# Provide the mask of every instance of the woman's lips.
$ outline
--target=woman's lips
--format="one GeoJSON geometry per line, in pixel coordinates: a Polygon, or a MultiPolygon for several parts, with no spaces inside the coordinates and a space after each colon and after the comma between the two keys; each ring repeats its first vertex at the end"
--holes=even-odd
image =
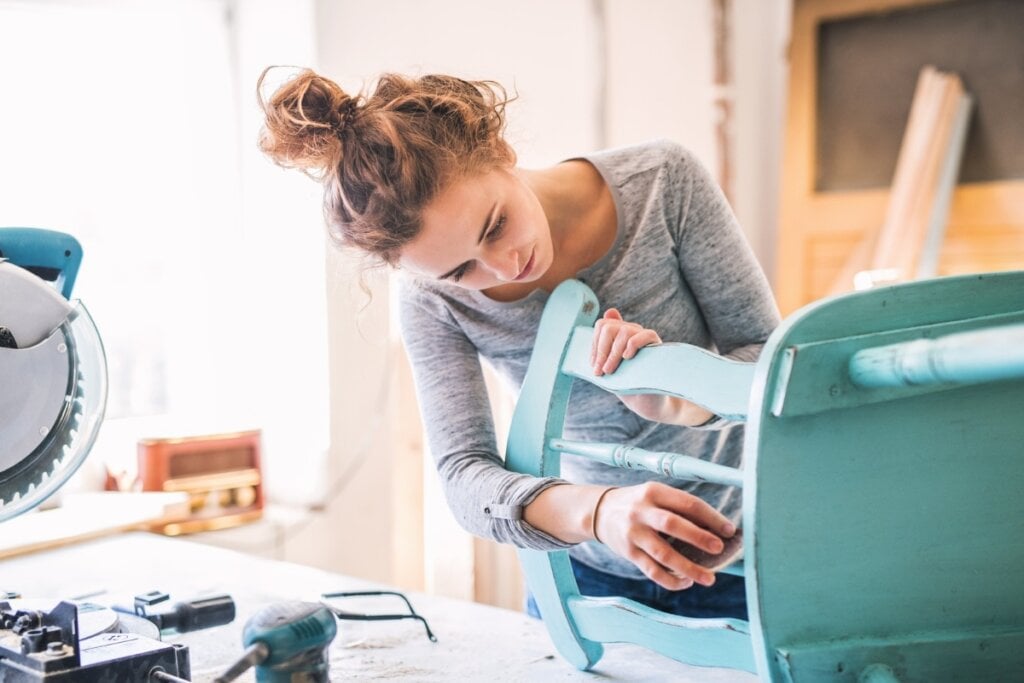
{"type": "Polygon", "coordinates": [[[533,269],[535,258],[535,250],[533,250],[528,261],[520,273],[515,277],[515,281],[520,281],[527,277],[533,269]]]}

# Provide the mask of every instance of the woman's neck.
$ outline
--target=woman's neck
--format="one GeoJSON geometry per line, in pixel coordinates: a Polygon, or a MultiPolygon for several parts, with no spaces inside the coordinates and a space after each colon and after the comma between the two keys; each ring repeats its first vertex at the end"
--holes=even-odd
{"type": "Polygon", "coordinates": [[[597,262],[611,247],[615,240],[617,225],[615,206],[609,189],[598,171],[587,161],[573,160],[540,170],[516,170],[536,195],[547,218],[552,237],[555,259],[552,269],[554,275],[560,275],[559,281],[597,262]]]}

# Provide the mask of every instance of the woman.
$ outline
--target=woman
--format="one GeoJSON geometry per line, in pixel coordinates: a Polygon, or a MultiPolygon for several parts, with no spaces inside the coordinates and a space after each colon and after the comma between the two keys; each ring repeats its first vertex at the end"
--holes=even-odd
{"type": "MultiPolygon", "coordinates": [[[[330,80],[306,69],[261,102],[266,118],[260,148],[280,165],[299,168],[323,181],[327,224],[336,241],[371,255],[402,272],[400,320],[430,447],[451,509],[462,525],[473,534],[523,547],[547,550],[568,548],[582,594],[625,595],[660,609],[692,616],[747,617],[742,579],[715,575],[673,549],[670,537],[716,555],[733,534],[740,510],[739,491],[722,486],[666,481],[648,473],[612,468],[582,458],[563,457],[562,478],[538,478],[505,471],[499,456],[479,358],[489,363],[516,388],[522,383],[545,299],[561,281],[576,277],[590,286],[607,309],[599,320],[592,354],[595,374],[610,373],[642,347],[666,340],[694,344],[739,360],[753,360],[779,319],[769,287],[719,190],[696,160],[678,145],[664,141],[589,154],[539,170],[517,168],[515,154],[503,138],[505,94],[500,85],[435,75],[413,78],[384,74],[371,94],[349,95],[330,80]]],[[[741,461],[742,429],[687,401],[655,395],[615,397],[585,382],[575,387],[564,430],[567,438],[627,442],[650,449],[677,451],[736,467],[741,461]]]]}

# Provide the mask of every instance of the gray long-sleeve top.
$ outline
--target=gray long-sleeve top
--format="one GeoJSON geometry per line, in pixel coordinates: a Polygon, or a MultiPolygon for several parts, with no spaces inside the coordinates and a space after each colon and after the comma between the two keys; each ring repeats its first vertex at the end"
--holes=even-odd
{"type": "MultiPolygon", "coordinates": [[[[523,547],[546,550],[569,548],[573,557],[593,567],[625,577],[643,578],[641,571],[599,543],[566,544],[522,521],[522,508],[548,487],[564,481],[624,486],[658,479],[700,496],[728,516],[739,517],[740,490],[713,484],[671,481],[646,472],[616,468],[575,456],[562,456],[561,479],[539,478],[506,471],[499,455],[480,359],[492,365],[514,390],[521,387],[548,292],[539,289],[517,302],[497,302],[478,291],[462,289],[449,283],[403,276],[400,291],[400,320],[403,339],[411,362],[423,424],[449,505],[462,526],[475,535],[523,547]]],[[[663,341],[693,344],[736,360],[753,361],[780,318],[768,284],[719,188],[693,155],[676,143],[661,140],[579,157],[594,165],[611,189],[618,217],[617,237],[608,254],[576,276],[595,291],[602,309],[617,307],[624,319],[657,331],[663,341]]],[[[657,451],[675,451],[736,467],[742,462],[742,424],[719,421],[707,427],[691,428],[647,422],[627,409],[615,396],[578,379],[573,384],[564,433],[570,439],[626,443],[657,451]]]]}

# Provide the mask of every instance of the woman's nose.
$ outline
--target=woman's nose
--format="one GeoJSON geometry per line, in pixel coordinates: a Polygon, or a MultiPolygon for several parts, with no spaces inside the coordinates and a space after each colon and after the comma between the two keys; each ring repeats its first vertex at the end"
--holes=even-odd
{"type": "Polygon", "coordinates": [[[516,250],[512,249],[508,249],[503,251],[489,254],[484,259],[487,266],[498,279],[504,281],[512,281],[518,276],[522,268],[522,264],[519,263],[519,256],[516,250]]]}

